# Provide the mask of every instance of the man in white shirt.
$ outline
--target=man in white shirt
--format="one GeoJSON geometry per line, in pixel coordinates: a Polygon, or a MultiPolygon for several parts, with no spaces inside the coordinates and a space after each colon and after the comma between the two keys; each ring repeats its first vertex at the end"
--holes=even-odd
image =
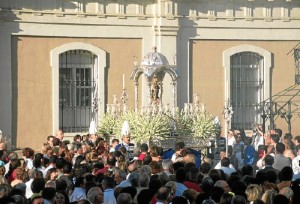
{"type": "Polygon", "coordinates": [[[75,183],[75,187],[73,193],[69,196],[70,202],[74,202],[78,201],[82,199],[86,199],[86,193],[85,186],[85,182],[83,177],[79,177],[79,179],[78,177],[75,183]]]}
{"type": "Polygon", "coordinates": [[[297,155],[292,161],[292,166],[294,174],[299,174],[300,172],[300,164],[299,166],[300,158],[300,145],[297,145],[296,147],[297,155]]]}
{"type": "Polygon", "coordinates": [[[224,157],[221,161],[221,170],[223,170],[225,174],[229,176],[231,173],[236,172],[235,170],[229,167],[230,163],[230,160],[226,157],[224,157]]]}
{"type": "Polygon", "coordinates": [[[104,204],[116,204],[116,200],[114,194],[114,179],[111,177],[104,177],[102,181],[102,189],[104,190],[103,194],[104,192],[104,204]]]}
{"type": "Polygon", "coordinates": [[[157,192],[156,197],[157,201],[156,204],[167,204],[172,200],[171,196],[170,191],[167,187],[161,187],[157,192]]]}
{"type": "Polygon", "coordinates": [[[264,139],[263,134],[262,125],[259,125],[255,127],[253,135],[253,144],[252,144],[254,147],[257,152],[258,150],[258,146],[260,145],[264,145],[264,139]]]}

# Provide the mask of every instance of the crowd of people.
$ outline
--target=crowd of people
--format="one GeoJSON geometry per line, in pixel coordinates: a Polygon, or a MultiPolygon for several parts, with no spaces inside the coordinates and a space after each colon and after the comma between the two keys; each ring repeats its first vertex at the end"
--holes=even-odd
{"type": "Polygon", "coordinates": [[[73,203],[86,204],[132,204],[216,204],[300,204],[300,169],[299,165],[300,157],[300,135],[293,138],[291,134],[282,134],[282,130],[276,129],[263,133],[261,126],[257,126],[252,137],[247,137],[243,130],[229,130],[225,138],[218,134],[216,138],[216,146],[213,150],[211,157],[203,157],[199,151],[185,147],[184,141],[175,144],[174,150],[165,150],[157,145],[149,146],[145,143],[137,145],[130,144],[130,134],[122,135],[120,139],[114,139],[107,141],[102,137],[95,134],[74,136],[73,141],[64,141],[64,132],[60,129],[55,136],[47,136],[40,152],[35,151],[28,146],[22,150],[23,156],[18,156],[17,152],[8,152],[5,142],[0,143],[0,203],[65,204],[73,203]],[[214,159],[212,155],[218,155],[214,159]]]}

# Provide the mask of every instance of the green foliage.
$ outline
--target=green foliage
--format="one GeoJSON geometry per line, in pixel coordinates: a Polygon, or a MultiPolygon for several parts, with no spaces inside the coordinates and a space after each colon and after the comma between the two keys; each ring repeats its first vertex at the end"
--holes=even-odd
{"type": "Polygon", "coordinates": [[[194,115],[193,120],[192,131],[194,135],[194,137],[197,137],[205,139],[208,138],[213,135],[217,132],[217,129],[214,123],[213,122],[214,118],[210,115],[205,112],[198,112],[194,115]]]}
{"type": "Polygon", "coordinates": [[[174,120],[175,124],[175,129],[176,133],[180,135],[181,136],[186,136],[191,134],[192,132],[193,121],[193,117],[190,116],[186,114],[182,111],[179,111],[177,108],[174,120]]]}
{"type": "Polygon", "coordinates": [[[100,120],[99,127],[99,132],[103,134],[112,134],[120,136],[122,131],[122,125],[124,121],[128,121],[130,128],[132,138],[136,143],[140,143],[147,142],[151,139],[154,140],[161,140],[166,138],[170,133],[173,128],[180,136],[184,136],[193,135],[193,136],[205,139],[215,134],[216,132],[216,128],[213,122],[213,117],[205,112],[197,112],[190,115],[186,114],[182,111],[177,110],[174,118],[170,112],[162,114],[151,115],[147,114],[136,113],[133,111],[128,111],[124,114],[118,115],[115,117],[109,114],[104,114],[100,120]]]}
{"type": "Polygon", "coordinates": [[[115,134],[114,129],[114,127],[116,123],[116,118],[111,115],[106,113],[107,114],[102,114],[104,115],[100,118],[99,129],[99,133],[103,134],[104,135],[115,134]]]}

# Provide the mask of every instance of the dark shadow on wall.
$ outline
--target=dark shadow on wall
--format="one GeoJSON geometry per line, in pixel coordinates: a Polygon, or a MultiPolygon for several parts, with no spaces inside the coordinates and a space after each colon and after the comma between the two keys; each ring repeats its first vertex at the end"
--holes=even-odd
{"type": "MultiPolygon", "coordinates": [[[[107,62],[105,70],[105,77],[104,81],[105,87],[104,86],[105,91],[106,95],[105,93],[105,97],[102,101],[100,98],[100,103],[102,103],[107,104],[108,102],[108,79],[110,67],[110,53],[107,52],[106,57],[106,62],[107,62]]],[[[104,107],[105,111],[105,113],[107,108],[106,106],[104,107]]]]}
{"type": "Polygon", "coordinates": [[[11,10],[7,9],[2,9],[0,12],[0,32],[4,39],[0,40],[0,47],[6,48],[5,47],[9,48],[8,50],[4,50],[1,58],[6,60],[1,64],[0,79],[0,83],[1,89],[0,94],[7,96],[0,99],[4,106],[0,108],[0,126],[2,129],[4,135],[4,139],[9,147],[7,148],[15,149],[16,147],[17,130],[18,100],[18,88],[17,84],[18,80],[17,69],[18,64],[17,51],[17,37],[12,34],[21,32],[20,28],[18,21],[21,18],[18,18],[16,13],[11,10]],[[9,119],[9,115],[11,115],[11,120],[9,119]],[[11,93],[11,95],[7,95],[7,93],[11,93]],[[6,74],[10,72],[10,75],[6,74]],[[11,104],[9,105],[4,105],[6,104],[11,104]]]}
{"type": "Polygon", "coordinates": [[[197,24],[194,20],[187,17],[188,13],[180,13],[178,14],[186,17],[179,19],[179,28],[177,40],[177,53],[181,53],[182,56],[177,56],[181,60],[179,65],[177,60],[178,68],[178,73],[179,75],[177,93],[178,93],[177,97],[179,98],[176,100],[182,103],[178,103],[179,108],[183,108],[185,103],[192,102],[193,92],[193,41],[197,36],[197,24]]]}

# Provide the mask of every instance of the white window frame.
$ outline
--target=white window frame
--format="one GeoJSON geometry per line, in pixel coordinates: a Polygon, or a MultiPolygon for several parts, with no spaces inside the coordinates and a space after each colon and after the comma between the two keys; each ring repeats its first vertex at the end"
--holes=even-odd
{"type": "MultiPolygon", "coordinates": [[[[253,52],[258,54],[262,56],[264,61],[263,66],[263,83],[264,81],[263,88],[263,94],[262,92],[263,97],[262,100],[266,100],[266,99],[270,98],[271,90],[270,91],[271,83],[271,75],[270,77],[272,66],[273,68],[272,61],[272,53],[269,51],[260,47],[255,46],[246,44],[242,44],[244,45],[240,45],[232,47],[228,49],[223,52],[223,65],[225,74],[224,75],[224,83],[224,101],[226,102],[231,96],[230,89],[231,85],[230,74],[231,69],[230,68],[230,57],[235,54],[242,52],[253,52]]],[[[229,127],[231,127],[231,124],[229,124],[229,127]]]]}
{"type": "Polygon", "coordinates": [[[98,79],[96,79],[98,84],[98,96],[99,100],[98,107],[98,115],[104,114],[105,108],[105,101],[104,101],[106,93],[105,88],[105,70],[107,63],[107,59],[106,55],[107,55],[105,51],[93,45],[85,43],[79,42],[74,42],[72,43],[64,44],[50,51],[50,59],[52,70],[52,127],[52,132],[54,135],[59,128],[59,56],[63,53],[72,50],[85,50],[89,51],[97,56],[97,65],[98,79]]]}

